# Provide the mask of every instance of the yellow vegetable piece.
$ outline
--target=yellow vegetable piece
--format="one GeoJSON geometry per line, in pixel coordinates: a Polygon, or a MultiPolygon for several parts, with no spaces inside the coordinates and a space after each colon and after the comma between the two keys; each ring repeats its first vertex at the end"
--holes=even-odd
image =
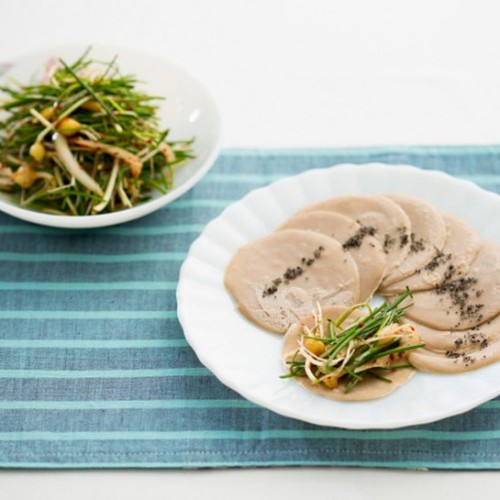
{"type": "Polygon", "coordinates": [[[325,350],[326,348],[324,343],[318,340],[312,339],[307,337],[304,341],[304,347],[312,353],[318,356],[322,354],[325,350]]]}
{"type": "Polygon", "coordinates": [[[55,113],[55,109],[52,107],[45,107],[40,113],[45,119],[51,121],[54,117],[55,113]]]}
{"type": "Polygon", "coordinates": [[[56,127],[61,134],[65,136],[70,136],[74,135],[81,130],[82,124],[76,120],[69,118],[65,118],[60,121],[56,127]]]}
{"type": "Polygon", "coordinates": [[[12,174],[12,178],[15,183],[26,189],[31,187],[38,177],[37,172],[30,166],[26,164],[23,164],[12,174]]]}
{"type": "Polygon", "coordinates": [[[331,389],[335,389],[338,385],[338,378],[332,375],[331,376],[325,377],[322,381],[322,382],[327,388],[331,389]]]}
{"type": "Polygon", "coordinates": [[[103,112],[103,109],[100,103],[95,100],[89,100],[87,101],[81,105],[81,108],[93,112],[103,112]]]}
{"type": "Polygon", "coordinates": [[[30,156],[38,162],[40,163],[43,159],[45,155],[45,148],[42,143],[38,142],[36,142],[30,146],[29,152],[30,156]]]}

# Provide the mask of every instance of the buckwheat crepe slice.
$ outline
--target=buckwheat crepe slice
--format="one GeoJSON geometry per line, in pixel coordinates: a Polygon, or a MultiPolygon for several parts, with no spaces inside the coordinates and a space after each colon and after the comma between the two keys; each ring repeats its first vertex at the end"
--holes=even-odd
{"type": "Polygon", "coordinates": [[[400,265],[385,276],[382,283],[382,289],[387,286],[415,273],[419,269],[428,264],[445,245],[447,234],[446,226],[443,218],[440,212],[424,200],[407,195],[393,194],[384,195],[400,206],[408,216],[411,222],[411,229],[409,245],[409,252],[405,259],[400,265]]]}
{"type": "Polygon", "coordinates": [[[416,351],[409,354],[408,358],[411,364],[420,370],[433,373],[454,374],[466,372],[475,370],[496,362],[500,360],[500,342],[495,342],[482,350],[470,352],[458,350],[454,352],[454,356],[450,356],[445,353],[440,353],[422,349],[416,351]]]}
{"type": "Polygon", "coordinates": [[[380,291],[385,295],[395,295],[403,292],[408,286],[413,292],[428,290],[437,286],[444,281],[446,277],[451,275],[455,278],[462,276],[469,270],[471,263],[477,254],[481,245],[481,241],[475,230],[465,222],[457,217],[446,213],[441,213],[447,229],[447,238],[443,249],[433,259],[414,274],[398,282],[385,287],[380,291]]]}
{"type": "Polygon", "coordinates": [[[366,231],[366,227],[362,226],[353,220],[341,214],[334,212],[320,210],[300,213],[288,219],[280,229],[300,229],[313,231],[336,239],[353,258],[358,268],[360,279],[360,302],[366,301],[375,293],[385,273],[386,267],[386,257],[378,241],[366,231]]]}
{"type": "Polygon", "coordinates": [[[226,268],[224,279],[225,285],[236,301],[238,307],[246,317],[260,326],[272,332],[285,333],[290,325],[316,308],[317,304],[324,305],[336,304],[353,305],[359,301],[359,273],[353,258],[341,248],[340,243],[324,235],[310,231],[296,230],[282,230],[246,244],[238,250],[226,268]]]}
{"type": "MultiPolygon", "coordinates": [[[[357,384],[349,393],[344,393],[347,384],[340,379],[339,384],[335,389],[330,389],[322,384],[314,384],[306,377],[296,377],[295,380],[308,390],[316,394],[329,399],[345,401],[362,401],[380,398],[390,394],[403,384],[413,377],[416,372],[413,368],[405,368],[384,372],[383,376],[391,381],[391,383],[386,382],[373,378],[368,378],[357,384]]],[[[314,325],[316,320],[311,313],[303,318],[300,322],[294,323],[289,329],[284,338],[283,348],[282,353],[285,366],[288,372],[287,361],[293,358],[298,349],[298,339],[303,330],[304,324],[311,329],[314,325]]],[[[323,308],[323,317],[328,318],[335,319],[345,312],[346,308],[342,306],[332,306],[323,308]]],[[[355,311],[345,323],[346,326],[363,315],[360,311],[355,311]]],[[[405,363],[407,358],[404,355],[401,359],[401,363],[405,363]]]]}
{"type": "Polygon", "coordinates": [[[425,347],[408,353],[409,362],[418,369],[426,372],[453,374],[471,371],[491,364],[500,360],[500,315],[474,328],[460,331],[452,330],[443,331],[430,328],[412,321],[425,347]]]}
{"type": "Polygon", "coordinates": [[[373,235],[378,241],[386,255],[387,263],[387,273],[392,272],[400,266],[408,254],[410,249],[411,222],[402,208],[390,199],[381,195],[345,195],[326,200],[306,207],[301,212],[321,210],[333,211],[342,214],[367,227],[371,227],[375,230],[373,235]]]}
{"type": "Polygon", "coordinates": [[[419,324],[413,321],[403,318],[402,323],[411,323],[416,327],[421,339],[425,344],[425,348],[409,353],[409,360],[417,368],[423,371],[452,374],[470,371],[489,365],[500,360],[500,314],[493,318],[475,327],[464,330],[440,330],[419,324]]]}
{"type": "Polygon", "coordinates": [[[500,245],[484,241],[468,272],[460,278],[444,282],[434,289],[413,294],[413,306],[406,311],[406,316],[415,321],[439,330],[463,330],[475,327],[496,316],[500,313],[500,245]]]}
{"type": "Polygon", "coordinates": [[[481,349],[495,342],[500,341],[500,314],[493,318],[475,327],[463,330],[441,330],[423,325],[407,318],[402,318],[400,322],[414,325],[418,332],[423,343],[425,343],[425,349],[437,352],[452,352],[458,349],[467,350],[476,350],[481,349]]]}

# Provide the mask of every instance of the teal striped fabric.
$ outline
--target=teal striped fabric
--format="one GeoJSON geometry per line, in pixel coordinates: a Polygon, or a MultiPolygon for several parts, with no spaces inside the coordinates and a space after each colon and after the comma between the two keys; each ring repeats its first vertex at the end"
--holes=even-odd
{"type": "Polygon", "coordinates": [[[500,147],[424,147],[321,150],[283,150],[275,151],[225,150],[212,170],[194,189],[166,208],[140,220],[118,227],[76,232],[33,226],[0,213],[0,467],[49,468],[99,467],[155,467],[174,468],[299,465],[327,465],[459,469],[500,469],[500,399],[490,401],[467,413],[427,425],[387,431],[355,431],[321,427],[286,418],[252,404],[222,385],[198,360],[186,342],[176,316],[175,293],[180,267],[191,244],[207,223],[232,202],[254,189],[281,177],[345,162],[356,163],[377,162],[413,164],[425,169],[439,169],[500,193],[500,147]]]}

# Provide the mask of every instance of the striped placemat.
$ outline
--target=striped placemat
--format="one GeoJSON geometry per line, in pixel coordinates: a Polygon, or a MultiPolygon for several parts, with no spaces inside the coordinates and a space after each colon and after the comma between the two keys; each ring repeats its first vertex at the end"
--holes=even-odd
{"type": "Polygon", "coordinates": [[[282,417],[244,400],[223,385],[202,366],[186,342],[176,316],[175,292],[181,264],[192,242],[212,218],[249,191],[284,176],[344,162],[363,163],[375,161],[412,164],[427,169],[439,169],[473,181],[486,188],[500,192],[500,147],[389,148],[273,151],[225,150],[212,171],[192,190],[170,206],[143,219],[125,225],[93,231],[69,231],[33,226],[0,213],[0,466],[51,468],[88,467],[209,467],[293,465],[342,465],[417,468],[500,469],[500,399],[490,401],[468,413],[428,425],[388,431],[352,431],[319,427],[282,417]]]}

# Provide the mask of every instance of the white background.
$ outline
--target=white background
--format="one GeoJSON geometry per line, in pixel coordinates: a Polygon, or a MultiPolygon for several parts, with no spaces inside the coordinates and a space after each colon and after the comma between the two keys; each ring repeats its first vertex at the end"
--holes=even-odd
{"type": "MultiPolygon", "coordinates": [[[[0,0],[0,64],[42,47],[65,44],[109,44],[146,50],[185,65],[205,82],[220,105],[223,121],[225,147],[320,147],[402,144],[491,144],[500,143],[500,3],[493,0],[306,0],[176,0],[96,1],[72,2],[68,0],[0,0]]],[[[192,498],[200,493],[203,498],[287,498],[294,497],[368,499],[424,498],[428,500],[452,498],[497,498],[500,474],[495,472],[435,472],[324,468],[310,469],[280,469],[199,471],[5,471],[0,473],[0,499],[127,499],[192,498]]]]}

